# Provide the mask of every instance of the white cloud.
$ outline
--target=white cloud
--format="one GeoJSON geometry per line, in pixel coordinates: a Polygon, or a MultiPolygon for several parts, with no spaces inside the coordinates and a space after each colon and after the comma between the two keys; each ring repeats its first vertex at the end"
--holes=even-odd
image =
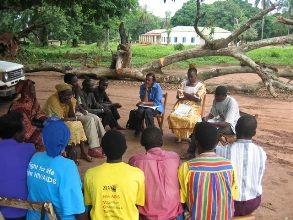
{"type": "Polygon", "coordinates": [[[183,3],[187,2],[189,0],[176,0],[175,2],[170,0],[166,0],[166,3],[164,3],[164,0],[139,0],[139,4],[143,7],[145,6],[143,5],[147,5],[147,10],[155,15],[163,18],[164,16],[165,18],[165,12],[167,11],[171,11],[171,16],[173,16],[177,10],[178,10],[182,7],[183,3]]]}

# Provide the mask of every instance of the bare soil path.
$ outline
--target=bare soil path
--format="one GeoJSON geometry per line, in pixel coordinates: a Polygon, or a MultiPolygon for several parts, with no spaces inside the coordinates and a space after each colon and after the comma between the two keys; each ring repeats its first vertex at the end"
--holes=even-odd
{"type": "MultiPolygon", "coordinates": [[[[278,99],[257,97],[253,96],[235,94],[234,96],[238,102],[242,111],[253,114],[258,114],[258,127],[257,134],[254,139],[259,144],[263,147],[268,156],[265,174],[263,181],[263,193],[261,206],[255,213],[257,219],[293,219],[293,124],[293,105],[292,103],[293,97],[289,95],[286,99],[282,100],[278,99]]],[[[128,116],[130,110],[135,108],[135,104],[138,100],[138,83],[126,81],[111,81],[108,92],[112,100],[119,102],[124,106],[120,110],[121,117],[120,121],[121,125],[125,126],[128,116]]],[[[54,86],[63,81],[63,77],[60,73],[48,72],[38,72],[40,73],[28,74],[28,77],[36,82],[37,94],[38,100],[42,106],[48,97],[55,91],[54,86]]],[[[209,83],[220,84],[228,84],[255,83],[258,77],[253,74],[233,74],[235,75],[225,76],[209,80],[209,83]]],[[[179,144],[175,143],[173,134],[169,130],[167,122],[165,117],[164,126],[164,148],[181,154],[188,148],[186,143],[179,144]]],[[[133,131],[127,130],[123,132],[126,136],[128,143],[128,149],[124,157],[125,163],[133,155],[140,152],[144,152],[144,149],[140,146],[139,139],[134,137],[133,131]]],[[[175,101],[176,90],[174,89],[164,89],[168,94],[168,99],[166,109],[166,115],[169,114],[175,101]]],[[[94,159],[92,163],[81,161],[79,168],[82,178],[87,168],[103,163],[103,160],[94,159]]],[[[7,112],[10,102],[0,100],[0,114],[7,112]]],[[[205,113],[208,113],[214,96],[209,94],[206,102],[205,113]]],[[[178,71],[182,74],[185,72],[178,71]]],[[[169,72],[175,72],[174,70],[169,72]]]]}

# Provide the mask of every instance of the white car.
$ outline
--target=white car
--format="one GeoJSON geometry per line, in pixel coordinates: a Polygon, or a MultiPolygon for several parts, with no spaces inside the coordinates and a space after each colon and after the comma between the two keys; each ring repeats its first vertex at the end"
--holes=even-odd
{"type": "Polygon", "coordinates": [[[0,61],[0,97],[12,96],[13,95],[16,93],[15,90],[15,85],[16,85],[18,81],[23,80],[25,79],[24,66],[21,64],[14,63],[5,61],[0,61]]]}

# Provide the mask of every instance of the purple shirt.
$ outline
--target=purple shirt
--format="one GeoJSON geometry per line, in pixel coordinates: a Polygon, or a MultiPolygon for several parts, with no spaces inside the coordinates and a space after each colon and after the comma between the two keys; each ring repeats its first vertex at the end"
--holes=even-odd
{"type": "Polygon", "coordinates": [[[174,152],[163,151],[160,147],[156,147],[149,150],[144,154],[136,155],[130,158],[129,163],[131,165],[139,168],[144,171],[145,177],[145,196],[145,205],[142,207],[138,207],[140,214],[147,217],[150,220],[164,220],[174,218],[178,215],[183,212],[183,210],[180,202],[178,178],[177,174],[180,163],[180,159],[178,155],[174,152]]]}
{"type": "MultiPolygon", "coordinates": [[[[26,181],[27,179],[27,170],[29,162],[31,158],[35,151],[34,145],[27,143],[19,143],[12,139],[5,139],[0,141],[0,153],[1,157],[0,162],[0,196],[11,198],[22,199],[26,200],[28,194],[26,181]]],[[[27,210],[23,209],[5,207],[0,205],[0,212],[7,218],[16,218],[21,217],[26,215],[27,210]]]]}

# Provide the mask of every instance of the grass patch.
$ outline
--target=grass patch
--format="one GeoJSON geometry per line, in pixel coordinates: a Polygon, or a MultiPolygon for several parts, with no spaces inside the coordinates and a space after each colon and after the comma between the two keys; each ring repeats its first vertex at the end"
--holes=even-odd
{"type": "MultiPolygon", "coordinates": [[[[111,62],[111,51],[105,51],[101,48],[96,46],[96,44],[91,44],[89,45],[81,45],[77,48],[73,48],[67,45],[57,46],[38,47],[33,45],[26,46],[22,46],[18,56],[18,62],[29,64],[43,62],[47,62],[50,63],[77,66],[81,66],[86,53],[87,59],[87,64],[93,66],[109,66],[111,62]]],[[[156,59],[180,52],[172,45],[142,45],[136,44],[132,46],[132,63],[134,67],[139,67],[156,59]]],[[[247,53],[247,55],[256,61],[269,64],[282,64],[293,65],[293,46],[284,46],[280,47],[273,47],[261,48],[247,53]]],[[[201,65],[213,65],[226,63],[233,64],[240,63],[235,59],[230,57],[220,56],[215,56],[211,57],[204,57],[186,60],[171,65],[165,68],[172,68],[186,69],[190,63],[201,65]]],[[[110,47],[112,51],[116,51],[117,45],[112,43],[110,47]]],[[[188,49],[195,48],[195,46],[184,46],[184,49],[188,49]]]]}

